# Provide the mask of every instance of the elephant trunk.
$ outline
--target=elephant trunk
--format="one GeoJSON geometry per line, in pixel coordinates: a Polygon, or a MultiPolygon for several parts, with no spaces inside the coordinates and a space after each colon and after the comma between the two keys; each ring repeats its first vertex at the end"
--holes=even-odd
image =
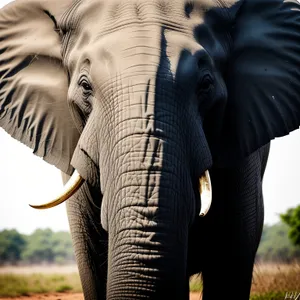
{"type": "Polygon", "coordinates": [[[107,299],[143,299],[147,297],[153,299],[160,299],[166,292],[173,299],[186,299],[188,288],[188,282],[186,270],[188,227],[193,219],[195,210],[193,190],[190,173],[181,155],[185,152],[172,142],[156,135],[138,134],[127,137],[116,145],[119,156],[115,158],[111,172],[118,175],[111,179],[111,185],[104,195],[102,210],[102,222],[109,232],[109,246],[107,299]],[[186,281],[186,289],[182,291],[182,286],[186,281]]]}
{"type": "MultiPolygon", "coordinates": [[[[161,299],[167,292],[170,299],[188,299],[188,278],[186,270],[188,235],[188,229],[194,219],[199,198],[195,198],[198,187],[198,177],[192,177],[190,167],[187,161],[187,154],[186,147],[181,139],[175,136],[178,130],[163,122],[150,133],[141,133],[137,124],[146,120],[129,119],[122,122],[123,126],[133,130],[125,136],[115,134],[111,135],[119,137],[105,154],[100,151],[100,179],[103,196],[101,210],[101,222],[109,237],[108,254],[107,299],[161,299]]],[[[81,173],[83,162],[76,164],[74,160],[75,167],[81,173]]],[[[88,156],[81,150],[81,159],[88,156]]],[[[150,126],[155,121],[149,120],[150,126]]],[[[88,162],[89,167],[93,163],[88,162]]]]}

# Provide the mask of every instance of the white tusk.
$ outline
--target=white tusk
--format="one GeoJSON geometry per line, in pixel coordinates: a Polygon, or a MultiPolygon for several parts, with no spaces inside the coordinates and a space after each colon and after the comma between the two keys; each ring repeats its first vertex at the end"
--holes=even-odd
{"type": "Polygon", "coordinates": [[[204,176],[203,174],[199,180],[200,187],[199,188],[200,193],[201,209],[200,211],[199,216],[203,217],[206,215],[210,208],[212,201],[212,188],[211,183],[210,176],[208,171],[205,171],[204,176]]]}
{"type": "Polygon", "coordinates": [[[28,204],[32,207],[36,209],[46,209],[54,207],[62,203],[71,197],[80,187],[84,182],[84,180],[77,171],[78,170],[75,170],[72,175],[71,177],[64,187],[63,191],[61,193],[58,197],[51,201],[47,203],[39,205],[34,205],[28,204]]]}

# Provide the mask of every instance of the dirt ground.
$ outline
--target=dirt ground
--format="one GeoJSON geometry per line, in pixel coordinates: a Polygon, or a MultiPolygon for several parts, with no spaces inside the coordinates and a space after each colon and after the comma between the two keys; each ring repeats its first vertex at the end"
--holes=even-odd
{"type": "MultiPolygon", "coordinates": [[[[80,293],[74,294],[76,293],[55,293],[53,294],[42,294],[33,296],[29,296],[13,298],[0,298],[2,300],[10,300],[14,299],[19,300],[84,300],[83,295],[80,293]]],[[[190,300],[201,300],[201,297],[199,293],[191,293],[190,296],[190,300]]]]}

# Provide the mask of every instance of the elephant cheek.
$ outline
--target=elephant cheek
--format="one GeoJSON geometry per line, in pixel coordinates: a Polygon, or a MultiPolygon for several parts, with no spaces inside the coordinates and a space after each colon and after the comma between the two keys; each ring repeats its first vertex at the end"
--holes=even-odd
{"type": "Polygon", "coordinates": [[[79,173],[88,183],[96,188],[100,189],[99,172],[99,168],[96,164],[84,149],[81,148],[79,144],[78,144],[73,155],[71,163],[72,165],[79,173]]]}
{"type": "Polygon", "coordinates": [[[97,128],[97,124],[95,121],[95,114],[92,114],[89,119],[81,135],[74,152],[72,157],[71,164],[88,183],[92,186],[101,190],[100,181],[99,156],[99,146],[97,142],[98,140],[97,136],[98,132],[97,128]]]}

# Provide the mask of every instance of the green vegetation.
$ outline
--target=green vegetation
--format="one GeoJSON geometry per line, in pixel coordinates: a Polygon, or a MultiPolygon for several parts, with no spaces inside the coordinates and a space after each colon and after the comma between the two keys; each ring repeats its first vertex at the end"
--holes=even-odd
{"type": "Polygon", "coordinates": [[[77,292],[82,292],[79,276],[76,272],[75,274],[53,275],[40,274],[22,275],[14,275],[10,274],[0,275],[0,297],[5,297],[26,296],[32,294],[40,293],[57,292],[64,292],[68,291],[77,292]]]}
{"type": "Polygon", "coordinates": [[[203,285],[201,275],[193,275],[195,276],[191,277],[190,282],[190,292],[197,292],[202,291],[203,287],[203,285]]]}
{"type": "Polygon", "coordinates": [[[0,232],[0,265],[7,264],[14,264],[21,263],[29,264],[50,263],[61,264],[75,262],[71,238],[69,233],[61,231],[59,232],[54,232],[49,229],[38,229],[30,235],[23,235],[14,230],[5,230],[0,232]]]}
{"type": "Polygon", "coordinates": [[[13,264],[21,260],[21,255],[24,250],[26,246],[26,237],[20,234],[15,230],[5,230],[1,232],[0,233],[0,264],[4,262],[11,264],[13,264]]]}
{"type": "Polygon", "coordinates": [[[271,226],[266,225],[264,228],[259,248],[257,254],[256,260],[259,262],[278,262],[291,263],[296,261],[300,261],[300,246],[295,246],[291,241],[288,236],[289,226],[281,222],[271,226]]]}
{"type": "Polygon", "coordinates": [[[298,207],[289,209],[285,214],[281,214],[280,216],[282,221],[288,225],[290,229],[288,235],[294,245],[300,247],[300,204],[298,207]]]}

